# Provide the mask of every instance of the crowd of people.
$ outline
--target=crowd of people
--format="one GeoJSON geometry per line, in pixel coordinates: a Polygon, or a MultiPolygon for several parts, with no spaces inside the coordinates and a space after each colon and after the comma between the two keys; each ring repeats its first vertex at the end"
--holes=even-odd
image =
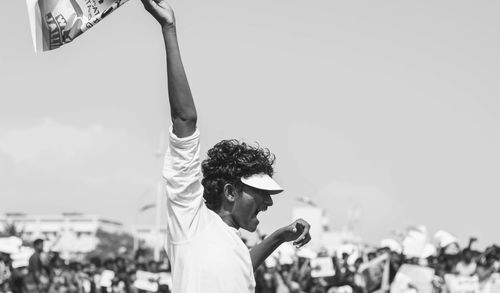
{"type": "MultiPolygon", "coordinates": [[[[150,258],[145,257],[141,250],[137,251],[134,257],[111,257],[107,258],[93,257],[79,261],[62,259],[59,253],[51,251],[43,252],[43,241],[37,239],[34,243],[35,251],[26,266],[14,266],[8,254],[0,253],[0,292],[25,293],[43,292],[48,293],[133,293],[145,292],[134,285],[138,271],[148,272],[153,274],[157,274],[162,272],[169,273],[170,269],[167,258],[162,261],[155,261],[150,258]]],[[[169,285],[160,283],[158,278],[150,281],[159,283],[155,292],[170,293],[169,285]]]]}
{"type": "MultiPolygon", "coordinates": [[[[424,259],[405,256],[402,252],[391,251],[387,246],[363,253],[352,260],[351,255],[343,253],[340,257],[336,255],[331,257],[335,272],[334,276],[314,278],[311,273],[313,269],[309,259],[297,257],[292,263],[282,264],[278,262],[270,266],[262,266],[256,271],[257,287],[256,292],[269,293],[281,292],[300,293],[306,292],[321,293],[344,292],[366,293],[380,290],[389,291],[390,285],[395,279],[400,267],[404,264],[415,265],[432,269],[434,275],[431,283],[433,292],[446,292],[445,276],[449,274],[457,276],[471,277],[476,276],[479,284],[487,280],[495,273],[500,272],[500,249],[496,246],[492,246],[483,251],[473,250],[467,247],[455,254],[448,254],[444,248],[435,254],[424,259]],[[387,254],[388,286],[384,286],[383,273],[383,265],[374,267],[378,276],[369,275],[374,272],[367,270],[365,264],[387,254]]],[[[412,285],[408,283],[408,290],[412,289],[412,285]]],[[[419,292],[416,290],[404,292],[419,292]]]]}
{"type": "MultiPolygon", "coordinates": [[[[388,247],[382,247],[361,252],[357,251],[355,255],[346,253],[330,255],[325,251],[317,253],[317,258],[330,258],[334,273],[330,276],[315,277],[313,271],[319,269],[313,265],[313,259],[296,254],[290,259],[283,261],[277,259],[263,263],[255,272],[256,293],[302,293],[306,292],[319,293],[345,292],[364,293],[380,290],[388,292],[391,284],[395,279],[399,269],[403,264],[417,265],[432,269],[434,273],[432,284],[433,292],[446,292],[445,275],[450,274],[470,277],[475,275],[480,283],[486,281],[492,274],[500,272],[500,247],[492,246],[483,251],[474,250],[469,246],[451,253],[445,247],[433,255],[426,258],[407,257],[400,251],[395,251],[388,247]],[[378,259],[384,259],[387,263],[380,262],[368,269],[366,264],[372,263],[378,259]],[[387,283],[385,286],[383,275],[387,273],[387,283]]],[[[170,266],[167,258],[160,262],[153,261],[139,252],[133,257],[119,257],[103,259],[92,257],[83,261],[64,260],[55,252],[43,252],[43,242],[39,240],[34,243],[35,252],[30,258],[27,266],[13,268],[8,254],[0,253],[0,292],[23,293],[28,292],[69,293],[136,293],[149,291],[136,287],[137,271],[149,272],[155,274],[162,272],[170,274],[170,266]]],[[[171,293],[169,283],[163,283],[158,279],[149,281],[159,283],[155,292],[171,293]]]]}

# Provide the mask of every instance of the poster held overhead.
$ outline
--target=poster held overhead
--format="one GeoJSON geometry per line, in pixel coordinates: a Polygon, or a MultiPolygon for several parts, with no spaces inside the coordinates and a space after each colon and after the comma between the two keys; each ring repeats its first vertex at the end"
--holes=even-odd
{"type": "Polygon", "coordinates": [[[473,277],[466,276],[462,276],[450,274],[446,274],[444,277],[447,289],[447,292],[452,293],[480,293],[478,276],[471,276],[473,277]]]}
{"type": "Polygon", "coordinates": [[[411,289],[417,292],[422,293],[430,293],[434,292],[433,284],[432,283],[435,275],[435,271],[429,267],[414,265],[407,264],[403,264],[399,269],[391,285],[390,293],[403,293],[407,292],[411,289]]]}
{"type": "Polygon", "coordinates": [[[65,44],[70,42],[87,30],[99,22],[105,17],[129,0],[27,0],[28,13],[32,35],[34,46],[36,52],[54,50],[65,44]]]}
{"type": "Polygon", "coordinates": [[[332,260],[330,257],[319,257],[317,258],[311,259],[311,266],[312,270],[311,273],[311,277],[315,278],[326,277],[334,276],[335,275],[335,271],[332,260]]]}
{"type": "Polygon", "coordinates": [[[138,270],[136,273],[136,279],[133,285],[138,289],[151,292],[157,292],[159,283],[158,282],[159,278],[158,274],[145,271],[138,270]]]}

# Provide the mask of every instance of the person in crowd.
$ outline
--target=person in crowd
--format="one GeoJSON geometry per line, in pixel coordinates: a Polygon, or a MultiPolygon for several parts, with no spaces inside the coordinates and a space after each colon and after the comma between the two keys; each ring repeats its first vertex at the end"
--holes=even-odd
{"type": "Polygon", "coordinates": [[[126,290],[124,290],[128,293],[139,293],[139,290],[133,285],[137,278],[136,277],[136,270],[134,269],[127,271],[128,276],[128,280],[126,290]]]}
{"type": "Polygon", "coordinates": [[[103,266],[105,270],[115,271],[116,269],[116,264],[113,258],[108,258],[104,261],[103,266]]]}
{"type": "Polygon", "coordinates": [[[476,273],[477,265],[476,261],[473,258],[473,254],[471,248],[467,248],[462,251],[462,255],[461,259],[456,265],[455,270],[459,275],[466,276],[471,276],[475,274],[476,273]]]}
{"type": "Polygon", "coordinates": [[[491,277],[495,273],[497,273],[500,267],[500,262],[498,261],[497,250],[494,245],[486,249],[478,258],[477,264],[476,273],[480,282],[483,282],[491,277]]]}
{"type": "Polygon", "coordinates": [[[12,269],[11,274],[11,278],[10,287],[13,293],[20,293],[29,292],[27,287],[26,285],[25,278],[28,273],[28,268],[26,267],[17,267],[12,269]]]}
{"type": "Polygon", "coordinates": [[[0,252],[0,284],[1,284],[10,278],[10,263],[11,263],[9,255],[5,253],[0,252]]]}
{"type": "Polygon", "coordinates": [[[265,265],[261,265],[255,272],[256,286],[255,293],[275,293],[277,289],[278,285],[278,281],[275,272],[275,267],[268,267],[265,265]]]}
{"type": "Polygon", "coordinates": [[[361,258],[357,258],[354,263],[354,268],[353,281],[351,285],[352,288],[355,293],[367,293],[366,282],[366,281],[365,277],[363,273],[360,269],[361,264],[363,263],[363,259],[361,258]]]}
{"type": "Polygon", "coordinates": [[[67,281],[66,271],[64,267],[64,262],[57,254],[53,256],[50,262],[51,279],[49,291],[51,293],[64,293],[68,291],[69,285],[67,281]]]}
{"type": "Polygon", "coordinates": [[[177,40],[176,23],[173,11],[165,0],[142,0],[146,10],[157,20],[161,27],[166,51],[169,100],[172,125],[170,129],[170,138],[166,153],[163,174],[166,180],[168,217],[167,222],[167,253],[171,261],[173,280],[173,291],[178,293],[215,292],[254,292],[255,288],[254,272],[273,251],[284,242],[293,240],[295,245],[302,246],[310,241],[309,225],[305,220],[300,219],[285,227],[278,229],[249,251],[241,239],[238,229],[242,228],[251,232],[256,230],[259,223],[257,216],[273,204],[271,196],[284,190],[272,179],[274,156],[267,149],[251,146],[236,140],[223,140],[208,151],[208,158],[202,162],[200,158],[200,132],[197,126],[197,112],[182,62],[177,40]]]}
{"type": "Polygon", "coordinates": [[[155,273],[159,271],[159,267],[157,262],[153,260],[150,260],[148,263],[148,271],[153,272],[155,273]]]}
{"type": "Polygon", "coordinates": [[[9,255],[5,253],[0,252],[0,292],[7,292],[11,291],[10,287],[11,271],[11,260],[9,255]]]}
{"type": "Polygon", "coordinates": [[[49,280],[47,272],[42,262],[42,255],[44,247],[44,243],[43,239],[36,239],[33,243],[34,252],[29,259],[28,270],[28,275],[26,279],[26,285],[29,291],[34,293],[43,292],[47,292],[49,285],[49,280]]]}
{"type": "Polygon", "coordinates": [[[124,258],[122,257],[119,257],[115,258],[115,272],[114,285],[122,291],[126,291],[124,290],[129,286],[128,282],[127,266],[124,258]]]}
{"type": "Polygon", "coordinates": [[[404,257],[400,252],[390,251],[389,252],[389,280],[391,283],[394,279],[399,269],[403,263],[403,259],[404,257]]]}

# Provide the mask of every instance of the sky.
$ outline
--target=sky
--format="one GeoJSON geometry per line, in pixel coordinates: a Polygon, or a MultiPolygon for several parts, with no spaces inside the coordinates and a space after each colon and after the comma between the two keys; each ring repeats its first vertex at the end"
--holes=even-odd
{"type": "MultiPolygon", "coordinates": [[[[412,1],[256,0],[252,1],[218,0],[171,0],[176,13],[180,47],[198,110],[203,152],[223,138],[236,138],[267,147],[277,156],[275,177],[286,190],[261,219],[261,229],[267,233],[289,223],[298,197],[309,196],[327,212],[333,230],[347,225],[349,210],[358,210],[361,218],[354,231],[370,242],[375,243],[410,225],[426,225],[432,233],[443,228],[464,240],[475,235],[483,246],[500,241],[495,219],[500,201],[500,70],[499,1],[412,1]]],[[[0,17],[0,212],[55,213],[74,211],[100,215],[129,224],[154,222],[154,212],[137,213],[139,208],[154,201],[162,163],[160,142],[169,125],[165,59],[160,27],[144,10],[139,0],[131,0],[107,18],[69,44],[50,52],[34,54],[25,0],[2,0],[0,17]]]]}

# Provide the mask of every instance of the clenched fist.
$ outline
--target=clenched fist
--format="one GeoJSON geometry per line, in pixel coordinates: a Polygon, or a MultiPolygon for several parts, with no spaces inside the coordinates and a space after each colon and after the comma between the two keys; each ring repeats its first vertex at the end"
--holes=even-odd
{"type": "Polygon", "coordinates": [[[298,219],[291,224],[278,230],[280,239],[285,242],[293,241],[293,246],[294,244],[298,249],[308,243],[311,239],[309,232],[310,228],[310,224],[302,219],[298,219]]]}

